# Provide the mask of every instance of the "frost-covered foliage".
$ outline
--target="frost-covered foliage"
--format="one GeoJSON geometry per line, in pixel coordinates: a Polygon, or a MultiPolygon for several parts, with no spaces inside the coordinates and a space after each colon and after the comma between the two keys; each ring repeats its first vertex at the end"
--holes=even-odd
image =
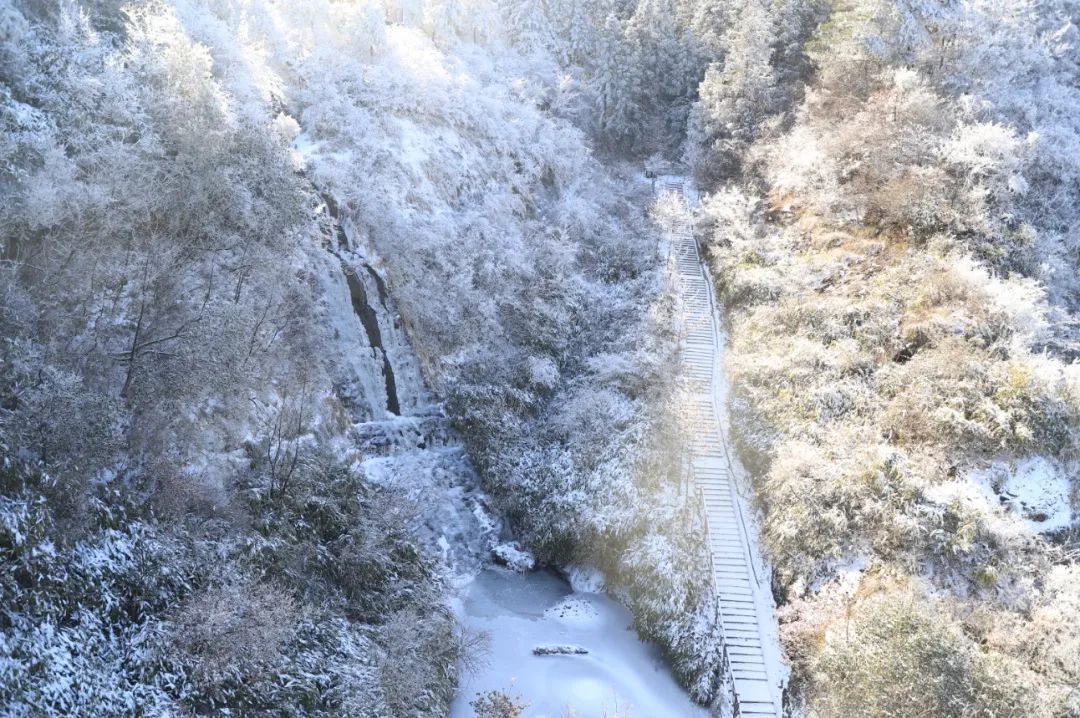
{"type": "Polygon", "coordinates": [[[766,109],[745,117],[749,140],[734,151],[740,184],[720,187],[704,203],[701,227],[730,316],[732,397],[742,454],[754,471],[766,539],[787,604],[781,633],[795,670],[796,697],[809,715],[1068,715],[1077,708],[1078,661],[1025,648],[1060,641],[1075,646],[1076,603],[1050,577],[1075,572],[1076,469],[1080,442],[1080,383],[1072,336],[1076,258],[1066,250],[1074,167],[1057,153],[1075,142],[1075,121],[1057,114],[1058,106],[1073,106],[1069,7],[1062,3],[918,3],[873,1],[837,3],[804,49],[816,69],[796,110],[766,109]],[[1040,83],[1050,95],[1036,97],[1027,88],[1040,83]]]}
{"type": "Polygon", "coordinates": [[[707,185],[739,175],[746,151],[755,140],[774,133],[776,125],[790,109],[811,69],[802,46],[820,19],[827,3],[810,0],[752,0],[735,3],[713,0],[702,0],[695,16],[697,33],[706,38],[710,61],[696,90],[696,98],[689,119],[686,153],[698,178],[707,185]]]}
{"type": "MultiPolygon", "coordinates": [[[[253,47],[266,47],[286,111],[298,122],[297,152],[307,174],[333,196],[350,222],[346,244],[374,260],[386,279],[428,380],[446,399],[446,409],[481,474],[485,486],[519,538],[548,563],[563,564],[578,560],[598,564],[628,591],[642,634],[669,649],[677,669],[703,701],[712,694],[716,661],[715,640],[710,637],[710,598],[694,557],[698,548],[686,535],[686,500],[667,493],[668,479],[643,468],[656,428],[656,411],[670,392],[661,360],[672,351],[665,345],[662,310],[649,311],[662,292],[655,234],[642,211],[650,188],[626,173],[615,176],[592,158],[582,129],[554,115],[546,78],[526,73],[544,65],[542,51],[529,57],[459,29],[455,39],[404,23],[366,29],[370,44],[328,26],[319,11],[251,2],[225,10],[192,4],[181,13],[203,38],[218,24],[243,23],[253,47]]],[[[340,27],[349,27],[363,6],[326,6],[340,27]]]]}
{"type": "Polygon", "coordinates": [[[891,0],[856,0],[834,3],[824,14],[819,3],[804,1],[751,3],[742,17],[728,25],[721,46],[727,48],[723,63],[711,66],[697,93],[690,150],[700,175],[712,182],[741,176],[762,177],[781,200],[846,221],[866,222],[922,238],[944,233],[1002,271],[1020,271],[1046,283],[1052,302],[1076,310],[1075,262],[1076,151],[1080,130],[1071,108],[1079,100],[1075,80],[1078,46],[1072,2],[898,2],[891,0]],[[749,153],[749,143],[761,139],[757,148],[749,153]],[[796,111],[791,104],[805,94],[796,111]]]}
{"type": "Polygon", "coordinates": [[[669,356],[655,233],[643,215],[648,186],[591,158],[590,140],[619,153],[661,147],[681,132],[696,71],[686,8],[668,2],[525,4],[483,2],[221,2],[153,1],[44,4],[8,1],[0,5],[0,200],[2,207],[0,434],[12,475],[3,521],[32,521],[60,571],[77,571],[87,547],[119,553],[82,584],[37,586],[37,568],[14,583],[4,636],[14,710],[86,714],[215,712],[374,715],[440,715],[470,639],[458,632],[439,595],[442,568],[419,544],[434,533],[430,499],[420,509],[400,497],[425,462],[367,461],[368,437],[394,444],[406,431],[395,414],[431,411],[419,371],[445,401],[497,507],[546,563],[585,561],[601,566],[634,610],[641,634],[660,642],[701,701],[713,694],[717,656],[698,546],[686,532],[693,516],[662,447],[669,356]],[[56,613],[56,671],[35,664],[47,647],[32,631],[56,613]],[[168,584],[146,587],[130,578],[144,573],[168,584]]]}
{"type": "MultiPolygon", "coordinates": [[[[5,471],[0,513],[3,702],[16,714],[279,713],[283,715],[437,715],[444,711],[460,658],[474,642],[458,630],[440,598],[443,570],[472,564],[493,530],[459,447],[446,450],[446,417],[464,440],[494,506],[540,563],[597,565],[633,611],[639,633],[660,643],[698,700],[714,695],[718,654],[693,505],[681,492],[671,307],[638,175],[614,159],[683,149],[703,183],[738,180],[706,200],[701,225],[732,320],[733,398],[742,450],[755,471],[767,540],[791,614],[784,630],[809,713],[888,714],[911,684],[939,674],[961,688],[928,693],[913,713],[1015,715],[1014,681],[1028,684],[1032,715],[1075,712],[1076,659],[1075,526],[1080,409],[1076,351],[1077,42],[1075,3],[864,0],[355,0],[149,0],[46,3],[0,0],[0,436],[5,471]],[[444,536],[433,522],[468,513],[480,529],[436,560],[422,546],[444,536]],[[469,500],[452,509],[403,497],[439,483],[469,500]],[[886,683],[878,702],[858,701],[864,685],[886,683]]],[[[527,554],[503,549],[502,560],[527,565],[527,554]]]]}
{"type": "Polygon", "coordinates": [[[762,152],[770,155],[768,178],[777,195],[791,194],[799,205],[849,220],[865,221],[923,239],[943,233],[1001,271],[1019,271],[1046,283],[1052,301],[1075,311],[1075,273],[1068,269],[1076,265],[1075,208],[1078,191],[1075,158],[1080,129],[1074,113],[1062,110],[1079,102],[1075,80],[1078,47],[1072,3],[1020,2],[1002,6],[986,2],[893,2],[867,0],[838,4],[808,47],[819,70],[792,132],[762,152]]]}
{"type": "Polygon", "coordinates": [[[324,485],[316,467],[285,507],[262,506],[263,529],[248,534],[215,520],[210,531],[198,532],[152,517],[126,499],[121,488],[104,485],[89,505],[81,539],[55,535],[58,522],[44,493],[52,479],[37,467],[9,460],[3,474],[0,596],[4,603],[0,649],[0,696],[9,715],[188,715],[222,708],[273,715],[385,715],[390,705],[396,715],[439,715],[444,708],[463,641],[447,614],[428,615],[438,600],[430,562],[419,556],[414,545],[401,542],[405,529],[379,493],[342,470],[324,485]],[[359,568],[375,585],[357,594],[355,576],[337,564],[320,570],[302,565],[304,556],[331,557],[346,550],[354,557],[346,568],[359,568]],[[308,536],[286,539],[271,527],[304,505],[322,508],[307,515],[308,536]],[[369,623],[346,620],[354,605],[389,605],[396,613],[369,623]],[[414,691],[402,698],[397,674],[408,671],[414,691]],[[361,530],[377,534],[378,540],[356,548],[361,530]],[[286,552],[293,563],[285,570],[271,560],[286,552]],[[399,541],[397,550],[386,551],[385,541],[399,541]],[[397,626],[408,613],[407,632],[397,626]]]}
{"type": "Polygon", "coordinates": [[[158,3],[27,4],[0,4],[0,394],[0,699],[5,715],[192,715],[231,710],[246,715],[443,715],[452,692],[460,655],[467,641],[444,606],[440,566],[420,547],[406,502],[329,457],[351,422],[385,415],[384,395],[346,396],[351,386],[365,384],[345,356],[374,350],[358,333],[328,219],[307,179],[297,174],[290,147],[297,125],[277,112],[278,94],[265,69],[219,26],[219,56],[190,34],[175,8],[158,3]],[[320,323],[341,304],[356,326],[320,323]]]}
{"type": "Polygon", "coordinates": [[[905,714],[975,716],[1008,715],[1051,715],[1054,711],[1039,694],[1030,690],[1029,677],[1020,661],[985,653],[962,629],[948,611],[948,607],[926,597],[902,592],[888,592],[859,603],[845,621],[842,635],[831,641],[812,668],[814,680],[822,683],[818,690],[828,696],[814,709],[822,715],[895,715],[897,706],[903,704],[905,714]]]}
{"type": "MultiPolygon", "coordinates": [[[[1048,457],[1054,474],[1074,475],[1080,423],[1080,386],[1076,369],[1042,353],[1048,307],[1044,294],[1030,279],[995,277],[957,246],[942,242],[919,248],[898,237],[833,226],[808,213],[784,228],[767,226],[753,202],[735,190],[714,195],[703,210],[716,221],[708,229],[718,281],[732,315],[730,370],[737,431],[744,456],[753,467],[764,518],[764,536],[786,594],[801,607],[782,628],[798,666],[800,650],[816,654],[821,644],[794,638],[819,607],[815,593],[850,557],[869,556],[874,572],[927,575],[931,584],[969,600],[962,612],[984,603],[1032,636],[1045,628],[1033,622],[1027,606],[1042,599],[1041,582],[1062,551],[1031,531],[1022,514],[1009,512],[1006,486],[974,478],[989,461],[1015,464],[1033,455],[1048,457]]],[[[1060,673],[1056,664],[1029,661],[1027,681],[1043,706],[1060,706],[1077,666],[1060,673]]],[[[812,711],[831,716],[834,680],[807,683],[812,711]]],[[[1011,651],[987,664],[1026,659],[1011,651]]],[[[1024,715],[1002,706],[1005,715],[1024,715]]]]}
{"type": "MultiPolygon", "coordinates": [[[[808,65],[800,47],[826,3],[783,0],[499,0],[510,43],[530,57],[551,58],[561,76],[552,85],[550,108],[587,129],[603,149],[617,154],[658,152],[675,157],[688,130],[693,138],[689,156],[702,159],[700,171],[719,172],[752,137],[751,128],[759,112],[776,113],[792,100],[795,80],[807,74],[808,65]]],[[[541,64],[532,71],[542,77],[541,64]]]]}
{"type": "Polygon", "coordinates": [[[544,2],[525,0],[499,0],[500,8],[505,19],[510,43],[534,57],[550,56],[561,76],[552,109],[571,118],[591,132],[603,148],[616,153],[662,151],[676,146],[683,132],[692,95],[704,66],[686,4],[677,0],[552,0],[544,2]]]}

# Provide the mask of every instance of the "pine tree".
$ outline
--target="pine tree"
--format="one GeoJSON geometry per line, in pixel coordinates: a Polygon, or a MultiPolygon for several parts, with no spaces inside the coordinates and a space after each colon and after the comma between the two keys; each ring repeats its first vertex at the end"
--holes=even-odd
{"type": "Polygon", "coordinates": [[[732,7],[732,0],[700,0],[695,4],[690,23],[690,29],[699,48],[709,61],[718,61],[722,56],[724,44],[723,40],[725,31],[734,22],[734,18],[739,9],[732,7]]]}
{"type": "Polygon", "coordinates": [[[548,17],[546,0],[500,0],[499,4],[504,23],[512,43],[523,52],[530,52],[551,47],[554,43],[554,35],[548,17]]]}
{"type": "Polygon", "coordinates": [[[591,61],[597,40],[597,33],[602,24],[604,16],[601,12],[601,3],[596,0],[549,0],[548,11],[558,38],[558,58],[565,65],[582,65],[591,61]]]}
{"type": "Polygon", "coordinates": [[[640,78],[633,101],[640,118],[638,125],[642,135],[663,141],[681,134],[684,128],[686,100],[697,80],[691,67],[690,56],[684,44],[671,0],[640,0],[627,24],[626,31],[633,66],[639,69],[640,78]]]}
{"type": "Polygon", "coordinates": [[[623,28],[617,16],[609,14],[598,34],[594,59],[595,70],[590,83],[596,97],[597,107],[597,123],[599,131],[615,139],[630,137],[633,130],[633,114],[631,110],[631,98],[638,69],[630,60],[624,38],[623,28]]]}
{"type": "Polygon", "coordinates": [[[765,0],[746,0],[738,23],[727,28],[722,37],[723,61],[711,65],[699,87],[699,99],[695,106],[691,123],[695,144],[702,146],[706,157],[699,161],[702,174],[712,180],[737,172],[739,157],[755,136],[760,123],[777,109],[777,86],[773,63],[775,32],[765,0]]]}
{"type": "Polygon", "coordinates": [[[466,28],[467,12],[462,0],[425,0],[423,19],[424,26],[434,40],[444,42],[453,38],[462,36],[466,28]]]}

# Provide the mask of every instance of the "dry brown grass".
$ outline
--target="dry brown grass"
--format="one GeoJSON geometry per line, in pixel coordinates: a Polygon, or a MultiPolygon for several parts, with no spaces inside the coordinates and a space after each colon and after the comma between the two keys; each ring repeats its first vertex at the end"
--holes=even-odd
{"type": "Polygon", "coordinates": [[[763,228],[754,239],[735,239],[718,227],[712,256],[731,322],[729,368],[739,441],[751,465],[764,515],[763,536],[790,604],[783,611],[782,638],[795,666],[810,715],[1050,715],[1064,705],[1063,686],[1076,679],[1076,668],[1065,669],[1054,639],[1073,646],[1067,616],[1080,614],[1063,593],[1033,614],[1026,607],[1045,599],[1034,587],[1048,569],[1048,546],[1042,539],[1018,540],[977,509],[929,500],[927,489],[955,479],[980,458],[1039,455],[1065,456],[1077,446],[1080,400],[1060,364],[1031,350],[1029,317],[1038,317],[1038,296],[1017,280],[996,279],[964,259],[946,239],[929,247],[904,233],[868,226],[834,226],[808,208],[795,208],[784,227],[763,228]],[[861,704],[858,697],[874,690],[894,701],[916,682],[935,680],[912,662],[949,650],[964,654],[955,684],[975,686],[952,703],[945,693],[930,698],[923,713],[897,709],[895,703],[861,704]],[[896,654],[869,645],[835,643],[844,626],[856,616],[882,641],[896,641],[896,654]],[[856,556],[868,557],[871,567],[849,593],[835,593],[837,566],[856,556]],[[905,613],[896,600],[930,592],[955,597],[905,613]],[[896,627],[911,619],[918,626],[923,646],[908,656],[896,627]],[[1031,685],[1030,712],[1017,713],[1014,687],[1031,685]],[[996,620],[1009,628],[1010,641],[991,628],[996,620]],[[978,626],[964,617],[982,611],[978,626]]]}

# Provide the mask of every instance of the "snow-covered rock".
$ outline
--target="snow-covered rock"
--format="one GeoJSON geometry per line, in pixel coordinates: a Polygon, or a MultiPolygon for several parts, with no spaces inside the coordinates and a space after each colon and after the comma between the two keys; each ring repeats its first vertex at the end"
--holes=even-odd
{"type": "Polygon", "coordinates": [[[543,644],[535,646],[532,650],[533,654],[539,656],[562,655],[585,655],[590,652],[581,646],[570,644],[543,644]]]}
{"type": "Polygon", "coordinates": [[[518,573],[526,573],[535,569],[536,561],[534,555],[515,542],[501,543],[493,548],[492,553],[498,563],[518,573]]]}

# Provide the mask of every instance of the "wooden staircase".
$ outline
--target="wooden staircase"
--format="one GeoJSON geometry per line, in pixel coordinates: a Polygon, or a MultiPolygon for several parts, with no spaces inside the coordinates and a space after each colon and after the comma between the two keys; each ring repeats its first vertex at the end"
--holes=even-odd
{"type": "Polygon", "coordinates": [[[691,485],[701,498],[711,559],[711,571],[718,604],[718,624],[722,627],[728,685],[733,695],[735,716],[782,716],[782,677],[768,655],[769,623],[775,624],[775,613],[766,587],[762,585],[754,562],[742,499],[737,491],[723,431],[722,406],[718,405],[723,371],[719,361],[721,337],[712,284],[703,265],[694,236],[691,208],[694,197],[686,178],[665,175],[656,181],[657,192],[674,193],[685,208],[668,234],[669,249],[680,283],[685,319],[681,351],[692,388],[687,409],[690,432],[688,465],[691,485]]]}

